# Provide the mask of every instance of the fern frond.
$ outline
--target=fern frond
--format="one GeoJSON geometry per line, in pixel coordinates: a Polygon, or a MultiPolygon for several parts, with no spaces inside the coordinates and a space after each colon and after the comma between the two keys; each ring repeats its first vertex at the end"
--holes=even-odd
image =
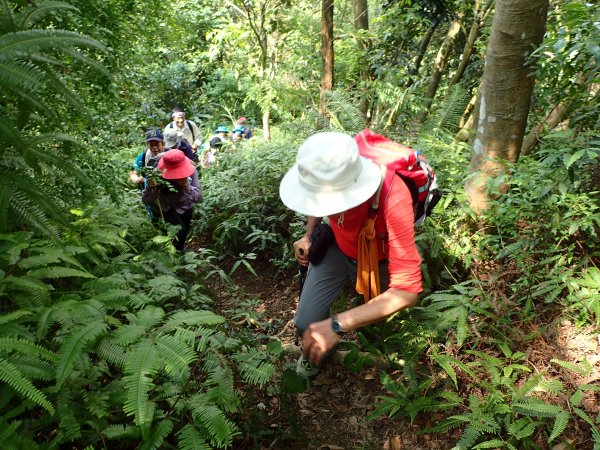
{"type": "Polygon", "coordinates": [[[58,362],[56,372],[57,386],[60,388],[70,375],[77,359],[78,359],[83,351],[85,346],[94,341],[107,330],[107,325],[103,322],[99,321],[95,321],[86,325],[75,328],[69,334],[62,345],[58,355],[58,362]]]}
{"type": "MultiPolygon", "coordinates": [[[[0,326],[7,324],[11,322],[15,322],[24,317],[32,314],[32,311],[22,309],[11,312],[3,314],[0,318],[0,326]]],[[[2,342],[0,338],[0,351],[2,348],[2,342]]],[[[7,279],[4,277],[3,282],[7,279]]]]}
{"type": "Polygon", "coordinates": [[[80,10],[74,6],[64,2],[54,1],[48,1],[40,4],[38,4],[34,8],[29,8],[19,15],[19,29],[27,29],[32,27],[41,20],[55,13],[57,9],[64,9],[76,12],[80,10]]]}
{"type": "Polygon", "coordinates": [[[550,362],[560,366],[576,373],[583,376],[589,376],[593,370],[593,369],[588,361],[586,359],[579,364],[561,360],[556,358],[551,358],[550,362]]]}
{"type": "Polygon", "coordinates": [[[541,400],[532,398],[527,398],[527,399],[512,404],[514,411],[527,416],[542,417],[555,417],[558,413],[565,411],[559,406],[551,405],[541,400]]]}
{"type": "Polygon", "coordinates": [[[26,378],[33,380],[40,380],[49,381],[55,379],[55,368],[53,364],[30,356],[17,355],[9,358],[9,360],[26,378]]]}
{"type": "Polygon", "coordinates": [[[95,351],[101,358],[111,364],[115,365],[116,367],[123,368],[125,365],[127,359],[127,355],[126,351],[124,347],[111,340],[104,339],[96,346],[95,351]]]}
{"type": "Polygon", "coordinates": [[[450,89],[443,101],[435,108],[421,128],[421,132],[426,132],[439,129],[454,132],[458,131],[458,127],[462,114],[470,100],[471,96],[461,84],[454,84],[450,89]]]}
{"type": "Polygon", "coordinates": [[[485,441],[480,443],[473,447],[472,448],[474,449],[478,449],[501,448],[505,446],[505,442],[499,439],[493,439],[491,440],[485,441]]]}
{"type": "Polygon", "coordinates": [[[60,30],[44,30],[37,29],[33,30],[26,30],[0,35],[0,61],[9,60],[22,57],[27,57],[45,50],[55,51],[65,47],[71,47],[94,48],[98,50],[104,51],[105,47],[99,42],[93,39],[75,32],[60,30]]]}
{"type": "Polygon", "coordinates": [[[568,412],[564,411],[558,413],[556,417],[552,431],[550,437],[548,438],[548,442],[551,442],[563,433],[567,426],[570,418],[568,412]]]}
{"type": "Polygon", "coordinates": [[[102,434],[109,439],[139,438],[140,434],[140,430],[139,427],[120,424],[114,424],[108,426],[102,430],[102,434]]]}
{"type": "Polygon", "coordinates": [[[148,395],[149,390],[153,385],[152,377],[157,373],[160,363],[157,350],[154,344],[149,339],[144,339],[137,344],[131,351],[130,356],[125,365],[125,370],[126,376],[123,378],[126,384],[127,396],[123,409],[128,416],[135,415],[135,421],[137,425],[143,426],[152,421],[152,415],[150,401],[148,395]]]}
{"type": "Polygon", "coordinates": [[[177,378],[183,378],[189,371],[190,364],[197,358],[193,348],[169,335],[162,335],[156,339],[155,344],[159,353],[166,372],[177,378]]]}
{"type": "Polygon", "coordinates": [[[237,430],[236,425],[225,417],[224,413],[213,404],[209,403],[205,395],[197,394],[189,399],[187,404],[193,415],[197,423],[202,425],[208,433],[208,437],[212,445],[219,447],[227,447],[231,445],[233,437],[237,430]]]}
{"type": "Polygon", "coordinates": [[[146,438],[138,448],[141,450],[155,450],[161,447],[165,440],[172,430],[173,426],[173,422],[169,419],[165,419],[154,425],[150,431],[148,438],[146,438]]]}
{"type": "Polygon", "coordinates": [[[28,272],[28,275],[35,278],[44,279],[54,279],[74,277],[89,278],[95,278],[95,276],[89,272],[76,269],[68,267],[60,266],[54,266],[50,267],[33,270],[28,272]]]}
{"type": "Polygon", "coordinates": [[[203,437],[194,425],[189,424],[182,427],[178,433],[178,450],[210,450],[211,448],[203,437]]]}
{"type": "Polygon", "coordinates": [[[22,396],[28,399],[47,410],[49,413],[53,415],[55,411],[52,405],[44,394],[32,384],[30,380],[23,376],[23,374],[12,364],[5,359],[0,357],[0,381],[4,382],[11,387],[22,396]]]}
{"type": "Polygon", "coordinates": [[[264,361],[266,354],[258,349],[251,349],[247,352],[241,353],[236,353],[231,357],[235,360],[239,362],[238,368],[242,374],[243,378],[248,382],[252,384],[263,385],[270,380],[275,371],[275,367],[271,364],[264,361]]]}
{"type": "Polygon", "coordinates": [[[177,327],[185,324],[198,326],[209,325],[217,325],[225,322],[225,318],[208,310],[185,310],[183,311],[179,311],[169,316],[165,325],[169,327],[177,327]]]}
{"type": "Polygon", "coordinates": [[[513,396],[513,401],[519,401],[523,399],[531,393],[539,384],[543,378],[543,376],[540,372],[532,376],[521,386],[516,390],[513,396]]]}
{"type": "Polygon", "coordinates": [[[478,439],[482,432],[472,427],[472,426],[468,425],[463,432],[459,440],[456,445],[453,449],[460,450],[466,450],[471,449],[478,439]]]}
{"type": "Polygon", "coordinates": [[[110,413],[110,408],[109,395],[102,391],[83,391],[82,395],[85,403],[86,409],[88,411],[93,415],[98,418],[107,417],[110,413]]]}

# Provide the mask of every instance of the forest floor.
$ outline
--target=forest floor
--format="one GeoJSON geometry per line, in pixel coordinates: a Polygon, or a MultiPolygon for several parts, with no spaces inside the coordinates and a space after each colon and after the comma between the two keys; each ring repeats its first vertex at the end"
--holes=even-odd
{"type": "MultiPolygon", "coordinates": [[[[452,448],[460,436],[460,430],[456,429],[451,435],[439,433],[425,434],[417,433],[444,418],[442,414],[419,414],[413,422],[403,417],[391,419],[385,416],[371,420],[366,417],[377,405],[378,397],[388,394],[380,382],[380,371],[376,368],[365,368],[355,373],[334,362],[329,362],[313,380],[305,392],[294,394],[281,394],[276,384],[271,391],[260,389],[244,393],[249,410],[240,419],[244,424],[243,438],[234,444],[235,449],[336,450],[369,449],[401,450],[444,450],[452,448]]],[[[272,336],[276,335],[286,347],[294,348],[294,328],[289,322],[296,310],[298,299],[298,278],[281,276],[273,280],[273,269],[258,270],[258,278],[241,269],[233,276],[240,289],[233,295],[224,293],[219,297],[217,308],[225,316],[243,326],[255,327],[257,332],[272,336]]],[[[541,319],[539,324],[532,324],[530,332],[540,331],[538,336],[519,349],[527,355],[527,363],[536,371],[546,371],[550,376],[560,379],[565,388],[573,388],[585,383],[596,384],[600,383],[600,344],[597,330],[579,328],[569,321],[555,318],[541,319]],[[584,378],[550,363],[551,358],[577,363],[587,359],[594,371],[584,378]]],[[[535,440],[542,450],[593,449],[589,428],[584,423],[571,421],[563,435],[549,446],[541,435],[535,440]]],[[[581,407],[594,419],[600,414],[600,392],[587,392],[581,407]]],[[[285,354],[281,369],[293,368],[299,353],[291,351],[285,354]]],[[[559,401],[565,407],[565,397],[559,401]]]]}

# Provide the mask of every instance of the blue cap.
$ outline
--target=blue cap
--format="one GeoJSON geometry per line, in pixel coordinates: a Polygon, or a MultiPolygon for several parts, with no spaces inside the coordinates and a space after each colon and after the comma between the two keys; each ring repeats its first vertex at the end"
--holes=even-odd
{"type": "Polygon", "coordinates": [[[163,141],[163,136],[162,132],[158,129],[153,129],[155,130],[151,130],[146,133],[146,141],[163,141]]]}
{"type": "Polygon", "coordinates": [[[228,133],[228,128],[226,126],[222,125],[219,125],[215,131],[216,132],[223,132],[228,133]]]}

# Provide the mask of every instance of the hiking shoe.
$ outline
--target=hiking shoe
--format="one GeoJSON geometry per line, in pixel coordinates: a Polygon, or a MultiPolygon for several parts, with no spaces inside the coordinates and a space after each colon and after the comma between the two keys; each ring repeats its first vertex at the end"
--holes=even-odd
{"type": "Polygon", "coordinates": [[[296,364],[296,371],[297,375],[304,377],[309,379],[315,377],[319,373],[320,369],[318,366],[311,364],[302,354],[296,364]]]}

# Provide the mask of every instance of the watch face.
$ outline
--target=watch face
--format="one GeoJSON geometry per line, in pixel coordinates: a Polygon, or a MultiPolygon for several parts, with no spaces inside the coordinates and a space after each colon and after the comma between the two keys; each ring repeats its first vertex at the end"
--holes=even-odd
{"type": "Polygon", "coordinates": [[[337,334],[343,334],[343,331],[341,325],[337,319],[336,317],[332,317],[332,330],[337,334]]]}

